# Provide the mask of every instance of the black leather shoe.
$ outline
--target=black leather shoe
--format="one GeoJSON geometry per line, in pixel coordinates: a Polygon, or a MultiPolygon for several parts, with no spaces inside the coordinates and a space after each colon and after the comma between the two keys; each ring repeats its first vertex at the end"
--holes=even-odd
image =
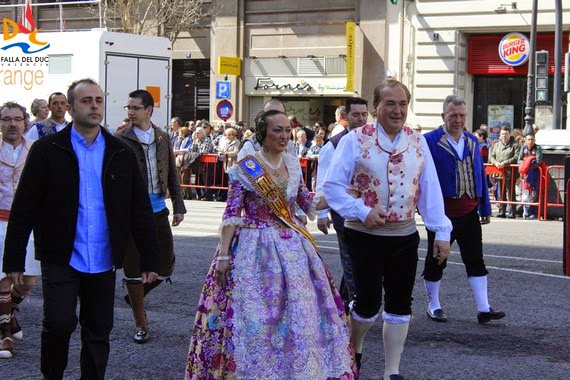
{"type": "Polygon", "coordinates": [[[479,312],[477,316],[478,323],[480,324],[484,324],[488,323],[493,320],[498,320],[503,318],[507,315],[504,312],[500,311],[496,311],[491,308],[489,312],[479,312]]]}
{"type": "Polygon", "coordinates": [[[506,218],[506,217],[505,213],[500,213],[498,214],[494,217],[501,218],[506,218]]]}
{"type": "Polygon", "coordinates": [[[510,219],[515,219],[516,217],[516,215],[512,214],[507,214],[506,217],[510,219]]]}
{"type": "Polygon", "coordinates": [[[357,367],[358,371],[360,371],[361,367],[361,365],[362,353],[355,353],[355,360],[357,367]]]}
{"type": "Polygon", "coordinates": [[[133,337],[134,342],[139,344],[143,344],[147,342],[149,338],[149,335],[147,330],[141,327],[137,327],[135,335],[133,337]]]}
{"type": "Polygon", "coordinates": [[[398,374],[393,374],[391,375],[390,376],[390,380],[404,380],[406,379],[402,376],[398,374]]]}
{"type": "Polygon", "coordinates": [[[432,320],[436,322],[443,323],[447,322],[447,318],[446,318],[445,314],[442,309],[437,309],[432,313],[428,308],[427,311],[427,316],[432,320]]]}

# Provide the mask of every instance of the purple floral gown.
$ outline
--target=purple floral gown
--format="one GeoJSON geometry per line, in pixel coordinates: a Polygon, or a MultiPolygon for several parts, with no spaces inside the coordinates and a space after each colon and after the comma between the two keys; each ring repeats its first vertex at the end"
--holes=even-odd
{"type": "MultiPolygon", "coordinates": [[[[237,239],[233,241],[230,254],[233,258],[230,278],[223,290],[217,286],[215,280],[216,259],[214,260],[205,280],[192,333],[185,376],[185,380],[204,379],[267,379],[276,380],[297,379],[301,380],[356,379],[356,370],[343,303],[322,260],[311,243],[299,233],[285,225],[275,217],[238,166],[234,165],[229,172],[230,179],[227,205],[221,225],[238,225],[237,239]]],[[[290,178],[280,185],[291,207],[296,202],[310,217],[317,201],[308,191],[301,179],[301,170],[297,159],[287,154],[284,159],[290,178]]]]}

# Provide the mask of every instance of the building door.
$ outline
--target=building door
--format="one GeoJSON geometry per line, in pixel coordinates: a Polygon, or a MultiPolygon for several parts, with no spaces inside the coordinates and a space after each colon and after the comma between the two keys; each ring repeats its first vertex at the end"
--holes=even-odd
{"type": "MultiPolygon", "coordinates": [[[[524,119],[525,115],[527,84],[527,76],[515,76],[511,77],[503,76],[484,76],[480,75],[475,77],[474,96],[472,127],[474,132],[482,124],[488,124],[488,109],[489,105],[510,105],[514,106],[514,120],[511,128],[519,128],[524,129],[525,123],[524,119]]],[[[567,95],[563,91],[561,100],[562,106],[562,129],[566,129],[567,95]]],[[[541,104],[552,105],[553,77],[549,77],[549,101],[541,104]]]]}
{"type": "Polygon", "coordinates": [[[514,106],[513,121],[511,128],[524,128],[524,112],[526,93],[526,77],[518,76],[513,77],[499,76],[475,76],[473,114],[473,131],[477,130],[481,124],[488,124],[488,109],[490,105],[509,105],[514,106]]]}
{"type": "Polygon", "coordinates": [[[173,60],[172,103],[172,116],[180,117],[185,122],[191,120],[209,119],[210,85],[210,59],[197,59],[193,60],[187,59],[185,60],[173,60]]]}

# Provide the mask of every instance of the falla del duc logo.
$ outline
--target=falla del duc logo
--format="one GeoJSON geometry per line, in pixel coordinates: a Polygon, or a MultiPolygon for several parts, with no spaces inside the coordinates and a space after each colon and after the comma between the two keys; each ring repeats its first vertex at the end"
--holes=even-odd
{"type": "MultiPolygon", "coordinates": [[[[50,44],[47,42],[38,40],[37,33],[40,31],[36,28],[30,3],[26,1],[21,17],[18,23],[10,19],[4,18],[3,21],[3,45],[0,49],[4,51],[13,53],[18,50],[25,55],[35,54],[49,48],[50,44]]],[[[1,60],[8,59],[14,59],[19,58],[14,56],[8,57],[1,56],[1,60]]],[[[30,60],[22,60],[26,62],[30,60]]]]}
{"type": "Polygon", "coordinates": [[[3,18],[3,40],[0,44],[0,93],[21,94],[38,90],[47,85],[49,60],[46,49],[50,47],[49,43],[38,39],[38,32],[34,20],[30,0],[26,0],[18,23],[10,19],[3,18]]]}

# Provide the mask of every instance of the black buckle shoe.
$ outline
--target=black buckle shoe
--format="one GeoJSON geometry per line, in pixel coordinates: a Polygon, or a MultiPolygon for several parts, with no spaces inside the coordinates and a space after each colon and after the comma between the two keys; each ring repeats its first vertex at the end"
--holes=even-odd
{"type": "Polygon", "coordinates": [[[500,311],[496,311],[491,308],[489,312],[479,312],[477,316],[478,323],[481,324],[486,324],[493,320],[498,320],[503,318],[507,315],[504,312],[500,311]]]}
{"type": "Polygon", "coordinates": [[[432,320],[436,322],[443,323],[447,322],[447,318],[446,318],[445,314],[442,309],[437,309],[432,313],[428,307],[427,312],[427,316],[432,320]]]}

